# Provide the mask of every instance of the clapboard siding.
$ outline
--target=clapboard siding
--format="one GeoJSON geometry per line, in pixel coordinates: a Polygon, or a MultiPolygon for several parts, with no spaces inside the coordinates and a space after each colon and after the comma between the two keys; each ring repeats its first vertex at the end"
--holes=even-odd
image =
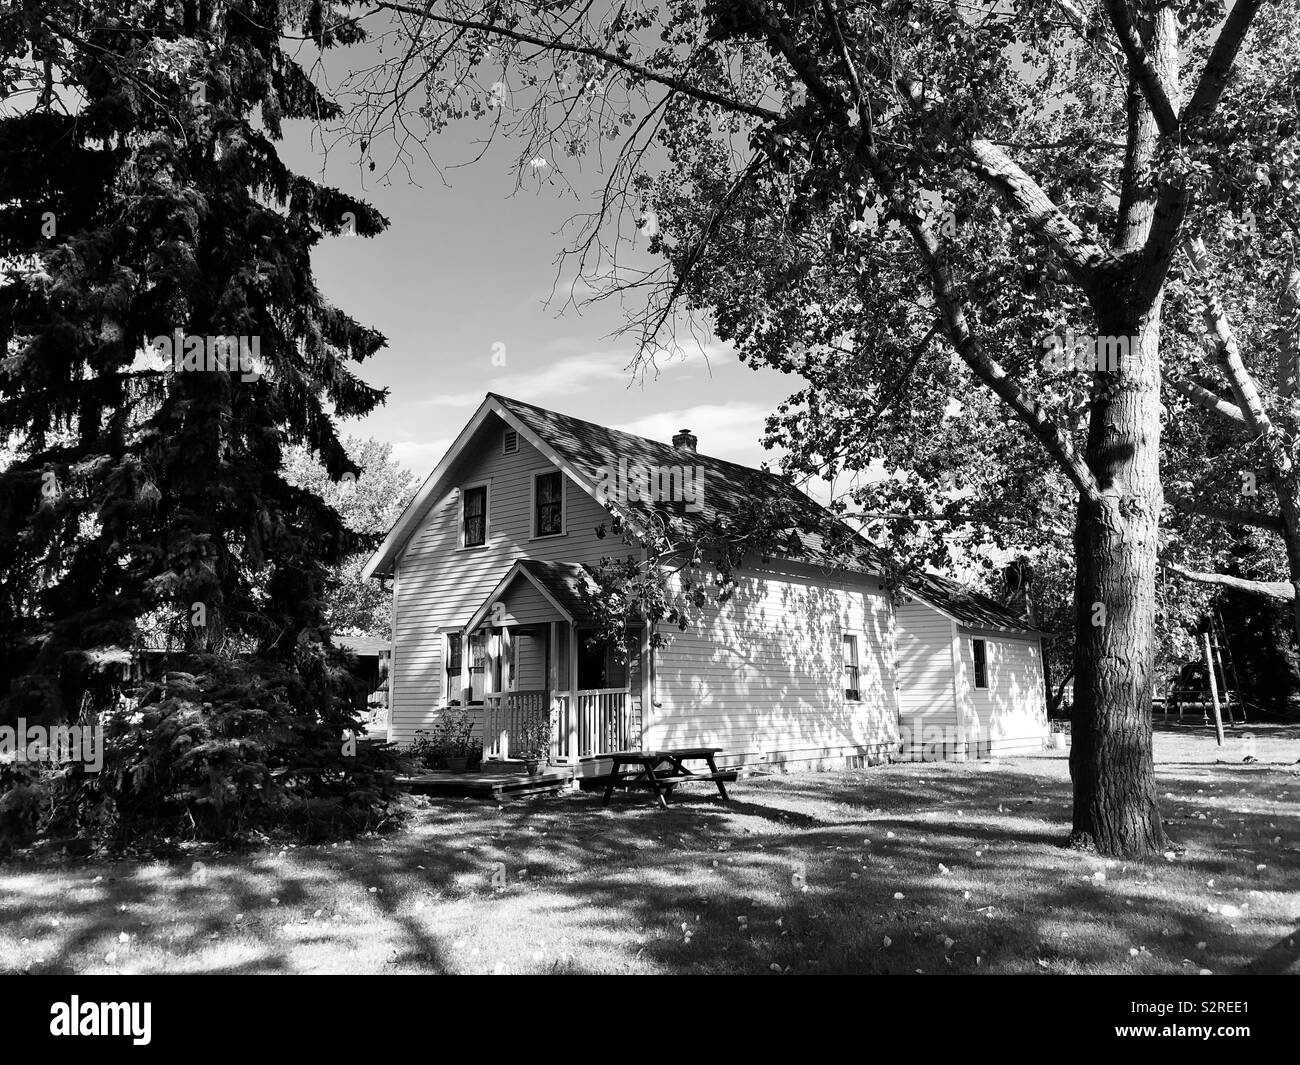
{"type": "Polygon", "coordinates": [[[725,605],[710,603],[686,631],[673,633],[672,642],[655,656],[654,705],[646,716],[646,742],[651,745],[702,745],[722,747],[731,758],[758,757],[777,762],[832,762],[847,756],[886,752],[897,742],[897,711],[894,692],[892,613],[888,599],[874,581],[843,582],[785,574],[750,572],[739,575],[737,591],[725,605]],[[842,633],[858,635],[861,701],[846,700],[842,684],[842,633]]]}
{"type": "Polygon", "coordinates": [[[546,623],[556,619],[558,615],[555,607],[531,582],[527,577],[522,574],[514,579],[502,600],[503,610],[501,621],[506,625],[546,623]]]}
{"type": "Polygon", "coordinates": [[[954,683],[954,624],[950,618],[927,605],[914,601],[897,608],[897,674],[901,756],[906,759],[940,760],[960,755],[962,748],[957,694],[954,683]]]}
{"type": "MultiPolygon", "coordinates": [[[[928,729],[945,736],[937,756],[1004,753],[1041,746],[1046,733],[1040,650],[1036,640],[989,637],[990,691],[974,691],[970,641],[947,614],[916,601],[895,610],[878,580],[783,562],[740,572],[735,593],[723,605],[712,602],[654,658],[652,706],[640,706],[641,686],[632,683],[647,746],[721,746],[730,761],[764,760],[782,766],[830,766],[866,756],[914,756],[912,734],[923,744],[928,729]],[[844,695],[842,635],[858,636],[860,701],[844,695]]],[[[407,744],[448,698],[443,677],[443,633],[462,629],[515,562],[522,558],[582,563],[636,552],[617,537],[594,534],[609,516],[576,482],[565,480],[565,535],[531,540],[532,474],[552,467],[521,435],[516,454],[501,454],[502,422],[493,414],[474,435],[446,475],[447,491],[430,508],[396,556],[390,739],[407,744]],[[488,484],[488,544],[480,549],[459,548],[460,487],[478,483],[488,484]]],[[[515,634],[516,688],[546,688],[548,623],[558,616],[548,599],[523,576],[506,592],[501,623],[532,627],[532,635],[515,634]]]]}
{"type": "MultiPolygon", "coordinates": [[[[607,511],[577,485],[565,477],[565,536],[531,540],[531,474],[553,467],[521,436],[517,453],[504,456],[501,446],[503,423],[496,416],[488,419],[450,471],[449,481],[454,487],[434,505],[400,553],[393,606],[400,623],[395,627],[389,740],[405,744],[432,721],[432,713],[445,699],[442,671],[443,630],[463,627],[516,560],[522,558],[588,563],[604,555],[619,556],[633,551],[616,536],[597,537],[594,530],[608,519],[607,511]],[[459,548],[459,485],[488,481],[488,542],[484,548],[459,548]]],[[[537,602],[518,589],[520,610],[529,612],[529,622],[536,617],[537,602]]]]}
{"type": "Polygon", "coordinates": [[[899,607],[897,615],[897,675],[899,712],[903,717],[917,716],[946,725],[957,726],[951,657],[953,625],[950,619],[924,604],[912,602],[899,607]]]}
{"type": "Polygon", "coordinates": [[[547,637],[544,632],[535,630],[531,635],[522,633],[515,636],[515,650],[517,674],[515,680],[515,689],[523,691],[537,690],[547,688],[547,666],[546,643],[547,637]]]}
{"type": "Polygon", "coordinates": [[[1040,646],[1038,641],[985,636],[987,651],[988,690],[978,690],[973,687],[974,672],[972,636],[961,633],[959,640],[962,670],[966,680],[971,716],[966,729],[971,753],[986,756],[1042,748],[1048,731],[1040,646]]]}

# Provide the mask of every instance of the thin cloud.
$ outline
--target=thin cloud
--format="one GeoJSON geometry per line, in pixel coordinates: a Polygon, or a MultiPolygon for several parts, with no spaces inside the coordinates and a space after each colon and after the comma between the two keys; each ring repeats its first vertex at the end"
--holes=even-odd
{"type": "Polygon", "coordinates": [[[448,437],[427,442],[404,440],[392,442],[392,459],[420,477],[424,476],[437,465],[452,444],[453,438],[448,437]]]}
{"type": "Polygon", "coordinates": [[[618,429],[666,442],[680,429],[689,428],[698,438],[698,449],[701,453],[754,467],[766,461],[774,465],[777,454],[761,447],[768,408],[762,404],[737,402],[726,404],[704,404],[650,415],[615,425],[618,429]]]}

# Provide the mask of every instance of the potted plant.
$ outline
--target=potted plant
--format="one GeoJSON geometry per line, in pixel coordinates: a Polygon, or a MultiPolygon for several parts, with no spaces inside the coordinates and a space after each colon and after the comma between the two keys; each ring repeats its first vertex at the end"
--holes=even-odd
{"type": "Polygon", "coordinates": [[[541,765],[549,759],[552,736],[551,712],[547,709],[529,716],[524,720],[519,734],[520,752],[529,775],[536,775],[540,770],[541,765]]]}
{"type": "Polygon", "coordinates": [[[434,733],[434,742],[441,753],[446,768],[452,772],[464,772],[467,766],[471,752],[473,721],[472,714],[468,707],[455,705],[443,708],[439,713],[434,733]]]}

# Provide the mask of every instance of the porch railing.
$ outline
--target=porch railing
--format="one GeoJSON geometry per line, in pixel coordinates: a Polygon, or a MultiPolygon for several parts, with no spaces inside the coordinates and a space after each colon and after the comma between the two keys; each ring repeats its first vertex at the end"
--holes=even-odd
{"type": "Polygon", "coordinates": [[[549,694],[546,690],[522,690],[510,693],[493,693],[484,695],[485,712],[483,740],[484,758],[506,759],[510,757],[511,736],[515,738],[516,749],[524,720],[529,716],[539,714],[547,707],[549,694]]]}
{"type": "Polygon", "coordinates": [[[577,691],[576,729],[577,753],[579,758],[611,751],[640,747],[640,738],[631,719],[630,702],[627,689],[598,689],[577,691]]]}
{"type": "Polygon", "coordinates": [[[527,690],[485,695],[484,754],[487,758],[506,759],[511,757],[511,736],[517,737],[526,717],[540,712],[549,705],[553,714],[552,761],[565,762],[614,750],[637,748],[640,744],[640,724],[633,719],[632,706],[627,688],[568,691],[527,690]]]}

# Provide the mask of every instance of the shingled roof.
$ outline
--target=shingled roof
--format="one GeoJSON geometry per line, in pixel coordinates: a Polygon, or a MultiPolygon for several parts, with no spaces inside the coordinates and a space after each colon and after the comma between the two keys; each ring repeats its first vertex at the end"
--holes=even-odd
{"type": "Polygon", "coordinates": [[[629,467],[636,465],[660,467],[685,464],[700,467],[705,484],[698,513],[674,506],[671,513],[684,525],[687,534],[706,530],[721,515],[733,513],[754,500],[763,499],[786,504],[797,523],[808,528],[798,533],[802,549],[789,559],[815,565],[876,573],[883,568],[879,549],[851,530],[849,553],[829,551],[820,530],[836,520],[826,509],[771,472],[742,465],[545,409],[516,399],[488,393],[533,430],[564,458],[567,464],[593,484],[600,481],[602,468],[615,467],[625,458],[629,467]]]}
{"type": "MultiPolygon", "coordinates": [[[[673,505],[672,512],[688,533],[703,531],[721,515],[733,513],[759,498],[786,504],[799,525],[799,549],[784,556],[790,561],[863,573],[881,573],[884,559],[878,549],[853,529],[840,523],[839,528],[848,532],[845,550],[830,550],[820,530],[834,525],[839,520],[809,497],[769,471],[756,469],[549,410],[514,398],[490,393],[366,566],[365,575],[387,572],[392,562],[427,511],[444,494],[439,490],[452,462],[490,413],[498,416],[555,461],[589,491],[601,482],[602,472],[626,459],[629,466],[699,466],[705,480],[698,513],[673,505]]],[[[1024,621],[992,600],[941,577],[926,575],[908,581],[907,592],[964,624],[984,628],[1034,632],[1024,621]]],[[[571,597],[579,566],[566,573],[552,572],[550,565],[529,560],[529,573],[549,585],[554,583],[557,596],[571,597]]]]}
{"type": "Polygon", "coordinates": [[[1012,611],[989,597],[976,592],[954,581],[932,574],[921,574],[908,577],[906,591],[923,602],[942,611],[961,624],[976,628],[1030,632],[1036,631],[1012,611]]]}

